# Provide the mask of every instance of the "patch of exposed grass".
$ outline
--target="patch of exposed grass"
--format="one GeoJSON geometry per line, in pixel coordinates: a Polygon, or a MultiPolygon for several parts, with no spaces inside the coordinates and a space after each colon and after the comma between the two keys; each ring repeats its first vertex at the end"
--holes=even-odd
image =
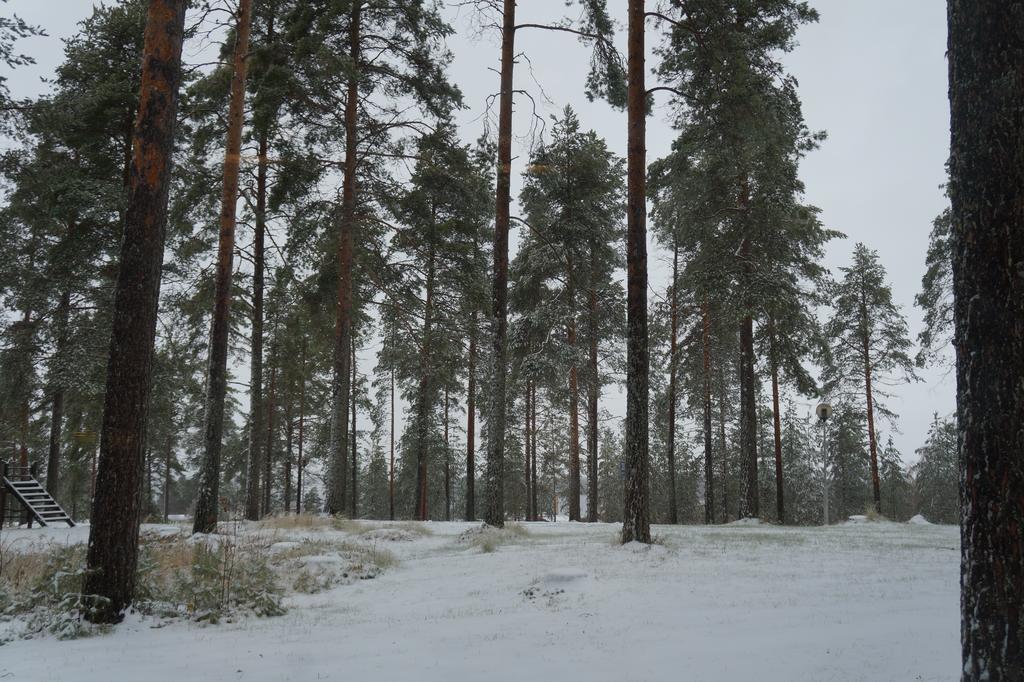
{"type": "Polygon", "coordinates": [[[525,539],[530,536],[526,528],[518,524],[511,523],[502,528],[498,528],[484,524],[478,527],[472,528],[460,534],[456,540],[457,543],[480,549],[484,553],[492,553],[501,545],[514,543],[525,539]]]}
{"type": "Polygon", "coordinates": [[[423,522],[413,521],[403,521],[393,524],[390,526],[398,529],[424,536],[430,536],[434,535],[434,531],[423,522]]]}

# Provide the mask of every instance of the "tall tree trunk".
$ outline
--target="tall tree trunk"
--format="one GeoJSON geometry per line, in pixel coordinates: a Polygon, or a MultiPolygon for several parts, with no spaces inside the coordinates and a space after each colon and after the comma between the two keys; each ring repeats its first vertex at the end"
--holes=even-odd
{"type": "Polygon", "coordinates": [[[286,456],[284,462],[284,513],[287,514],[291,512],[292,492],[292,465],[294,453],[293,448],[294,424],[292,417],[292,399],[291,392],[289,389],[285,407],[285,425],[286,447],[286,456]]]}
{"type": "Polygon", "coordinates": [[[740,325],[740,449],[744,478],[743,493],[740,500],[739,518],[758,518],[760,514],[759,505],[757,444],[757,412],[755,390],[754,345],[752,304],[749,300],[753,274],[751,243],[749,238],[745,237],[741,243],[740,255],[743,278],[742,286],[746,299],[740,325]]]}
{"type": "Polygon", "coordinates": [[[535,382],[531,382],[531,396],[530,401],[531,423],[531,472],[530,505],[533,511],[534,520],[539,520],[538,501],[537,447],[537,433],[536,418],[537,410],[536,387],[535,382]]]}
{"type": "Polygon", "coordinates": [[[581,521],[580,498],[581,489],[580,472],[579,409],[578,373],[576,364],[577,344],[577,332],[575,314],[575,291],[572,281],[573,262],[570,254],[568,258],[569,272],[568,298],[571,311],[567,323],[567,343],[571,357],[568,374],[569,410],[569,521],[581,521]]]}
{"type": "Polygon", "coordinates": [[[272,348],[271,355],[270,380],[268,390],[266,410],[266,447],[263,459],[263,484],[261,488],[262,496],[262,516],[271,514],[272,500],[272,478],[274,461],[275,429],[274,419],[275,413],[276,385],[277,371],[276,352],[272,348]]]}
{"type": "Polygon", "coordinates": [[[133,141],[133,157],[112,322],[112,332],[100,440],[100,472],[92,508],[86,573],[82,593],[101,596],[105,601],[87,615],[93,622],[118,622],[133,597],[137,559],[139,520],[139,486],[152,375],[153,357],[178,93],[181,80],[181,58],[186,0],[150,0],[145,33],[139,111],[133,141]]]}
{"type": "Polygon", "coordinates": [[[669,375],[668,396],[668,429],[666,443],[668,469],[669,511],[669,524],[678,524],[678,514],[676,486],[675,437],[677,396],[676,394],[678,355],[678,295],[677,291],[678,277],[678,257],[679,253],[677,240],[673,240],[673,271],[671,289],[670,336],[669,375]]]}
{"type": "Polygon", "coordinates": [[[646,184],[646,109],[647,95],[645,87],[645,0],[628,0],[628,98],[627,108],[628,130],[627,155],[627,232],[626,247],[627,269],[627,391],[625,447],[626,469],[622,542],[637,541],[650,544],[649,512],[648,427],[649,364],[647,321],[646,184]]]}
{"type": "MultiPolygon", "coordinates": [[[[51,413],[46,485],[46,490],[56,498],[59,489],[61,444],[64,413],[64,369],[59,366],[51,400],[51,413]]],[[[67,340],[67,328],[70,309],[70,290],[66,289],[61,293],[56,312],[56,357],[58,363],[63,363],[65,359],[67,340]]]]}
{"type": "Polygon", "coordinates": [[[306,379],[306,366],[307,338],[303,337],[301,353],[301,364],[299,394],[298,439],[298,459],[297,464],[298,468],[297,477],[295,508],[297,514],[302,514],[302,503],[304,471],[305,464],[304,459],[304,442],[306,379]]]}
{"type": "Polygon", "coordinates": [[[351,480],[350,517],[354,519],[358,517],[358,462],[357,439],[357,391],[358,387],[355,336],[352,334],[351,347],[352,381],[351,390],[351,480]]]}
{"type": "Polygon", "coordinates": [[[719,440],[721,453],[722,471],[723,522],[728,523],[730,519],[729,492],[728,446],[726,432],[726,389],[724,372],[719,362],[718,376],[719,382],[719,394],[718,398],[719,410],[719,440]]]}
{"type": "Polygon", "coordinates": [[[524,424],[523,441],[525,497],[525,502],[526,512],[525,517],[527,521],[532,521],[533,513],[530,505],[531,493],[530,447],[530,381],[528,378],[526,382],[524,400],[524,424]]]}
{"type": "Polygon", "coordinates": [[[444,428],[443,438],[445,450],[444,475],[445,517],[445,521],[451,521],[451,487],[450,464],[449,431],[449,392],[447,384],[444,391],[444,428]]]}
{"type": "Polygon", "coordinates": [[[701,306],[702,318],[703,376],[703,424],[705,479],[705,524],[714,524],[714,484],[712,420],[711,407],[711,323],[709,306],[706,297],[701,306]]]}
{"type": "Polygon", "coordinates": [[[390,445],[389,488],[389,519],[395,520],[395,416],[395,373],[392,367],[390,381],[390,427],[389,431],[390,445]]]}
{"type": "Polygon", "coordinates": [[[358,74],[360,62],[361,2],[352,2],[349,33],[349,56],[354,68],[348,81],[345,111],[345,147],[346,153],[343,178],[342,203],[338,228],[338,253],[339,281],[336,311],[331,407],[330,458],[331,463],[326,510],[331,514],[342,514],[346,509],[345,499],[348,438],[348,405],[350,389],[349,354],[353,309],[352,273],[354,265],[354,235],[356,216],[356,179],[358,144],[358,74]]]}
{"type": "Polygon", "coordinates": [[[263,356],[265,254],[265,220],[266,214],[268,137],[266,131],[261,131],[259,140],[257,178],[257,188],[253,254],[252,327],[250,371],[250,404],[248,474],[245,517],[250,520],[257,520],[259,516],[260,494],[260,476],[263,454],[263,395],[262,390],[263,356]]]}
{"type": "Polygon", "coordinates": [[[466,461],[466,501],[465,521],[475,521],[475,488],[476,466],[475,458],[476,380],[476,354],[477,328],[476,313],[474,312],[471,322],[468,361],[467,414],[466,436],[467,440],[466,461]]]}
{"type": "Polygon", "coordinates": [[[781,524],[786,524],[784,497],[784,477],[782,457],[781,426],[780,400],[779,389],[779,374],[774,317],[769,319],[770,357],[772,381],[773,419],[776,484],[777,520],[781,524]]]}
{"type": "Polygon", "coordinates": [[[864,367],[864,373],[868,437],[873,500],[873,508],[877,513],[881,513],[880,481],[877,452],[877,440],[874,417],[874,401],[872,383],[872,366],[870,352],[870,342],[867,324],[867,312],[866,301],[862,300],[861,308],[862,328],[862,355],[864,367]]]}
{"type": "Polygon", "coordinates": [[[588,522],[598,522],[599,493],[598,486],[598,432],[600,381],[598,362],[598,299],[596,285],[597,274],[596,257],[592,243],[591,248],[591,284],[588,294],[588,309],[589,361],[587,406],[588,414],[587,447],[588,451],[588,511],[587,518],[588,522]]]}
{"type": "Polygon", "coordinates": [[[516,0],[504,0],[501,57],[495,234],[493,252],[494,261],[491,329],[493,365],[491,375],[492,386],[488,398],[488,456],[486,468],[487,502],[484,521],[490,525],[500,527],[504,526],[504,445],[506,426],[506,363],[508,248],[510,217],[510,201],[513,83],[516,0]]]}
{"type": "Polygon", "coordinates": [[[417,520],[424,521],[429,519],[428,491],[429,487],[428,472],[430,421],[433,365],[431,356],[432,344],[433,302],[435,271],[435,253],[431,242],[427,258],[425,288],[424,323],[420,351],[419,382],[416,401],[416,456],[417,468],[415,510],[417,520]]]}
{"type": "Polygon", "coordinates": [[[211,323],[205,412],[204,449],[201,477],[193,527],[194,532],[208,533],[215,530],[219,508],[219,490],[225,404],[228,376],[227,360],[230,329],[230,312],[241,146],[244,121],[245,87],[253,0],[240,0],[238,10],[236,40],[234,48],[227,135],[224,161],[213,317],[211,323]]]}
{"type": "Polygon", "coordinates": [[[172,438],[168,437],[165,449],[163,500],[163,520],[166,524],[169,520],[170,496],[170,488],[172,480],[173,444],[172,438]]]}

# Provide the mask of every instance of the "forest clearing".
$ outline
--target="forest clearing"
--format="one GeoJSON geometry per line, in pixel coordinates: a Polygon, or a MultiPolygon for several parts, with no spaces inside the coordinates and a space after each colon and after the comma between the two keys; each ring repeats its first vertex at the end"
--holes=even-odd
{"type": "Polygon", "coordinates": [[[1024,0],[0,0],[0,555],[0,680],[505,680],[940,680],[1024,682],[1024,0]]]}
{"type": "MultiPolygon", "coordinates": [[[[9,643],[0,650],[0,679],[104,681],[115,679],[294,680],[334,679],[427,680],[495,679],[666,680],[756,679],[765,682],[799,680],[957,680],[958,538],[956,526],[880,522],[846,523],[824,528],[792,528],[736,523],[726,526],[654,526],[657,545],[617,545],[618,524],[525,523],[481,535],[479,523],[345,522],[345,530],[333,530],[330,518],[279,528],[243,524],[235,530],[239,545],[256,540],[267,555],[302,557],[281,579],[284,615],[262,618],[244,612],[217,625],[131,614],[114,632],[60,642],[51,635],[9,643]],[[337,544],[357,543],[392,555],[380,572],[370,579],[337,544]],[[337,583],[311,594],[294,589],[295,581],[306,569],[333,575],[337,583]]],[[[58,544],[86,541],[87,527],[4,532],[4,544],[17,552],[45,539],[58,544]]],[[[180,525],[145,525],[142,535],[189,536],[180,525]]]]}

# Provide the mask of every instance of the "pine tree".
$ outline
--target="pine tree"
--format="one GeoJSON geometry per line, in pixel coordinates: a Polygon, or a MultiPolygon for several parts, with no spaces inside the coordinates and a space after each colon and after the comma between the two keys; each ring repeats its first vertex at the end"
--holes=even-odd
{"type": "Polygon", "coordinates": [[[942,362],[952,344],[953,328],[953,284],[951,243],[952,219],[951,211],[947,207],[933,222],[926,259],[926,271],[922,278],[921,291],[915,298],[915,304],[924,311],[924,327],[918,335],[919,350],[915,360],[919,367],[942,362]]]}
{"type": "Polygon", "coordinates": [[[236,221],[249,44],[252,16],[252,0],[240,0],[238,9],[232,56],[232,69],[227,137],[225,145],[216,282],[215,302],[210,339],[203,469],[193,528],[194,532],[210,533],[215,530],[218,516],[219,488],[221,473],[221,452],[223,436],[224,404],[228,378],[227,359],[236,221]]]}
{"type": "Polygon", "coordinates": [[[940,420],[937,414],[935,414],[925,444],[915,452],[920,458],[913,468],[913,487],[917,511],[934,523],[957,523],[960,515],[960,509],[958,489],[957,432],[956,425],[952,420],[940,420]]]}
{"type": "Polygon", "coordinates": [[[878,400],[887,394],[878,387],[892,381],[910,381],[915,378],[913,362],[908,353],[911,346],[906,321],[898,307],[892,302],[892,292],[886,281],[886,274],[875,252],[859,243],[855,245],[852,265],[840,268],[844,276],[836,286],[833,296],[834,312],[825,329],[832,345],[830,363],[826,368],[824,379],[830,393],[840,392],[849,398],[859,393],[863,398],[871,473],[873,505],[876,512],[881,513],[881,504],[876,423],[876,413],[890,420],[894,417],[878,400]]]}
{"type": "MultiPolygon", "coordinates": [[[[588,447],[588,480],[596,483],[596,427],[601,376],[597,364],[598,347],[606,339],[609,322],[615,323],[618,285],[612,279],[619,260],[614,244],[620,238],[622,165],[593,131],[583,132],[576,114],[568,106],[555,124],[551,142],[540,148],[532,157],[520,201],[526,213],[527,234],[512,268],[514,286],[513,311],[527,317],[535,338],[540,328],[544,328],[544,341],[538,338],[514,348],[518,357],[531,356],[529,375],[536,377],[539,360],[567,393],[569,448],[569,518],[575,521],[582,520],[580,501],[582,495],[580,449],[580,376],[587,387],[588,447]],[[542,298],[535,295],[540,289],[546,292],[542,298]],[[581,336],[588,347],[585,354],[581,336]]],[[[587,500],[596,514],[597,496],[592,487],[587,500]]]]}
{"type": "Polygon", "coordinates": [[[180,0],[151,0],[147,21],[138,118],[136,124],[119,275],[115,295],[113,327],[96,488],[92,511],[87,561],[89,571],[83,583],[82,593],[99,596],[102,600],[89,615],[95,622],[118,622],[133,598],[138,544],[139,514],[139,490],[153,355],[155,331],[177,101],[181,75],[181,59],[186,1],[180,0]]]}

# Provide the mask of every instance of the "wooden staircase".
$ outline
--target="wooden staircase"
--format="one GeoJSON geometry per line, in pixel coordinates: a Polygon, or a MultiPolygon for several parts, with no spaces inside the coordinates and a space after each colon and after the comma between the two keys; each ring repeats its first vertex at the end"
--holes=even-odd
{"type": "Polygon", "coordinates": [[[3,520],[2,515],[6,509],[7,501],[3,498],[10,496],[20,504],[30,517],[44,527],[65,522],[70,527],[74,527],[75,523],[63,509],[43,487],[35,477],[35,467],[19,467],[4,462],[0,479],[0,524],[3,520]]]}

